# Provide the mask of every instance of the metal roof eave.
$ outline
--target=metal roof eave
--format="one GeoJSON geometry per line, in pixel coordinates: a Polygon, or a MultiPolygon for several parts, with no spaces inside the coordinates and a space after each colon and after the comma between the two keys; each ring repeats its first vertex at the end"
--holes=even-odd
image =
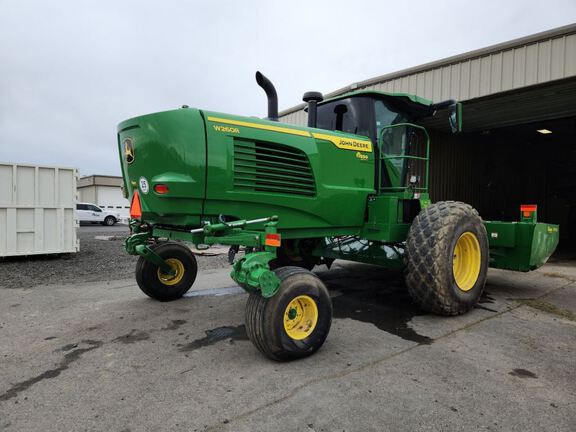
{"type": "MultiPolygon", "coordinates": [[[[351,84],[347,86],[326,94],[324,99],[330,99],[355,90],[379,83],[425,71],[469,60],[491,54],[536,42],[576,33],[576,23],[515,39],[476,50],[471,51],[409,68],[375,77],[370,79],[351,84]]],[[[281,117],[302,110],[306,105],[304,102],[291,108],[284,110],[279,113],[279,117],[281,117]]]]}

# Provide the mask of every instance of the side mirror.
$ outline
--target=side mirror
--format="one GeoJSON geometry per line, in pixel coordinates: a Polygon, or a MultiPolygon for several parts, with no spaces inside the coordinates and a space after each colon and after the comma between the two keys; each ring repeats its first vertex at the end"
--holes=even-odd
{"type": "Polygon", "coordinates": [[[461,103],[457,103],[450,106],[449,118],[449,122],[452,133],[457,133],[461,132],[462,128],[462,107],[461,103]]]}

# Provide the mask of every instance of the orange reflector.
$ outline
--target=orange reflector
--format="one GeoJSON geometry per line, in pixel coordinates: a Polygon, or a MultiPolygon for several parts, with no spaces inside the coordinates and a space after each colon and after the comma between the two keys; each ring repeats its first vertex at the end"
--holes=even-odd
{"type": "Polygon", "coordinates": [[[154,186],[154,191],[159,194],[166,194],[169,190],[168,186],[163,184],[158,184],[154,186]]]}
{"type": "Polygon", "coordinates": [[[130,211],[130,217],[133,219],[140,219],[142,215],[141,205],[140,202],[139,195],[137,190],[135,190],[133,195],[132,200],[130,211]]]}
{"type": "Polygon", "coordinates": [[[537,211],[537,205],[528,205],[524,204],[520,206],[520,209],[524,217],[530,217],[533,212],[537,211]]]}
{"type": "Polygon", "coordinates": [[[265,241],[265,245],[268,246],[276,247],[280,247],[281,243],[281,236],[280,234],[276,234],[266,233],[265,241]]]}

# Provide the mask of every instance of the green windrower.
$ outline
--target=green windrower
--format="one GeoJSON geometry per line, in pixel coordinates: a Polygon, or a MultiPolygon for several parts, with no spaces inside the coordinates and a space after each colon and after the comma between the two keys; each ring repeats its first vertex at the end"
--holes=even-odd
{"type": "Polygon", "coordinates": [[[452,100],[434,103],[414,95],[373,91],[355,91],[325,100],[319,92],[307,92],[303,99],[308,105],[307,127],[279,123],[275,86],[259,71],[255,78],[268,97],[268,119],[235,116],[185,107],[180,109],[141,116],[124,121],[118,126],[118,144],[126,196],[131,200],[131,235],[126,241],[126,252],[140,256],[135,277],[144,294],[161,301],[176,300],[192,287],[198,271],[195,257],[185,242],[202,249],[217,244],[230,246],[231,278],[249,293],[246,309],[246,328],[250,339],[261,352],[275,360],[290,360],[310,355],[320,348],[329,333],[332,311],[331,299],[322,281],[310,271],[316,264],[330,266],[336,258],[404,270],[407,290],[419,307],[428,312],[444,315],[459,315],[471,309],[478,301],[484,287],[488,266],[524,272],[541,267],[555,250],[559,236],[559,226],[537,222],[537,204],[522,205],[519,222],[484,221],[470,205],[453,201],[432,202],[429,192],[430,139],[425,125],[440,124],[449,132],[458,133],[462,130],[462,105],[452,100]]]}

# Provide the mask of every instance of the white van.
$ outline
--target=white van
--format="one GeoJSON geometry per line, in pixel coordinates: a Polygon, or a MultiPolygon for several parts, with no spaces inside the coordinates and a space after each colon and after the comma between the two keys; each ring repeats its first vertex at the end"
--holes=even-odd
{"type": "Polygon", "coordinates": [[[77,217],[80,223],[100,223],[103,225],[112,226],[117,223],[120,219],[120,214],[116,212],[112,212],[106,211],[94,204],[90,203],[76,203],[76,211],[77,217]]]}

